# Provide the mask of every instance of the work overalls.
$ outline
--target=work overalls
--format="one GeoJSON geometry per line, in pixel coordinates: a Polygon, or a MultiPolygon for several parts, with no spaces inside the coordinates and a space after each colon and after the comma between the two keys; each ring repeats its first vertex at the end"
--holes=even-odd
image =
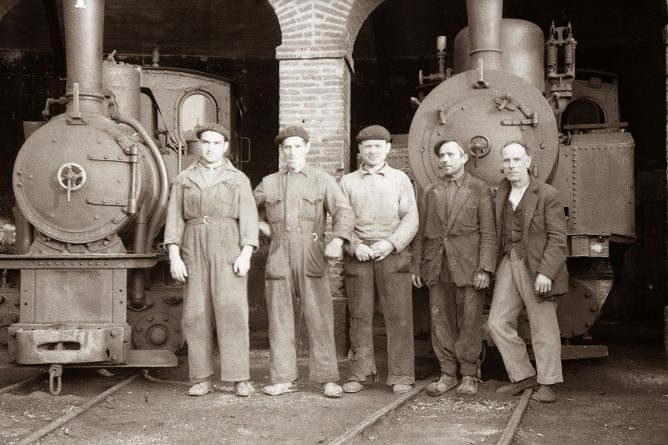
{"type": "Polygon", "coordinates": [[[301,303],[302,317],[306,324],[309,340],[310,366],[310,380],[319,383],[333,382],[339,380],[334,338],[332,301],[327,284],[327,261],[324,255],[325,245],[324,233],[326,225],[325,210],[333,217],[333,236],[349,240],[353,229],[353,214],[347,202],[332,176],[306,165],[300,172],[290,173],[283,171],[267,176],[254,192],[257,205],[265,209],[272,237],[265,273],[271,357],[271,382],[284,383],[295,381],[298,376],[296,356],[295,323],[294,307],[301,303]]]}
{"type": "Polygon", "coordinates": [[[181,324],[188,345],[189,375],[192,384],[204,381],[214,374],[212,355],[213,344],[213,323],[215,319],[221,366],[221,380],[236,382],[249,380],[249,342],[247,288],[247,276],[239,277],[233,272],[233,265],[244,245],[258,246],[258,225],[257,212],[248,178],[226,161],[217,175],[210,181],[205,181],[200,164],[194,164],[179,175],[172,186],[165,232],[165,244],[179,244],[182,259],[185,263],[188,275],[184,289],[184,304],[181,324]]]}

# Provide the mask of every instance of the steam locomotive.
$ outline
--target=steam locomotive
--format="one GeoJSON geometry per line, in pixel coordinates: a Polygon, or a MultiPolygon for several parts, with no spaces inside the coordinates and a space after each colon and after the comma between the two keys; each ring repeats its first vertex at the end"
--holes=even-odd
{"type": "Polygon", "coordinates": [[[63,1],[68,73],[65,96],[48,100],[43,114],[49,122],[26,124],[26,141],[16,157],[12,182],[17,204],[15,254],[0,256],[0,268],[5,269],[0,286],[0,359],[19,365],[51,365],[51,391],[57,394],[63,364],[109,366],[176,366],[175,352],[184,344],[180,326],[182,290],[170,277],[156,237],[164,223],[171,179],[199,156],[194,132],[198,123],[219,122],[232,130],[231,156],[240,162],[242,141],[237,132],[242,104],[228,80],[183,69],[158,67],[159,54],[155,51],[153,65],[142,67],[115,62],[113,55],[102,61],[104,0],[83,2],[63,1]],[[51,118],[51,109],[64,104],[65,112],[51,118]]]}
{"type": "MultiPolygon", "coordinates": [[[[571,25],[551,28],[546,41],[540,28],[524,20],[502,19],[502,1],[467,1],[469,26],[457,34],[454,45],[454,69],[445,68],[445,36],[437,39],[438,72],[430,75],[419,74],[419,96],[411,100],[417,107],[408,135],[396,138],[396,151],[389,160],[396,167],[404,169],[414,181],[418,194],[438,176],[438,161],[432,148],[445,139],[455,139],[471,154],[465,170],[494,187],[502,179],[500,150],[507,142],[518,141],[529,147],[533,160],[530,173],[534,177],[551,184],[559,190],[568,222],[568,267],[571,279],[569,292],[560,298],[557,312],[562,339],[567,343],[562,350],[563,359],[608,355],[605,345],[568,345],[573,340],[590,340],[589,330],[599,316],[614,281],[610,256],[635,240],[633,175],[634,167],[634,140],[619,116],[616,76],[607,72],[575,72],[575,40],[571,25]]],[[[523,313],[518,320],[518,331],[527,342],[530,338],[528,319],[523,313]]],[[[429,328],[429,319],[421,318],[415,323],[422,331],[429,328]]],[[[416,305],[424,304],[425,299],[416,299],[416,305]]],[[[415,313],[429,314],[424,307],[415,313]]],[[[493,344],[490,336],[486,335],[487,344],[493,344]]]]}
{"type": "MultiPolygon", "coordinates": [[[[136,66],[101,60],[104,0],[63,2],[68,74],[65,97],[47,100],[45,118],[56,104],[65,105],[65,112],[50,119],[44,125],[28,125],[27,138],[17,157],[12,180],[17,203],[15,254],[0,256],[0,280],[0,359],[19,365],[51,365],[52,390],[56,392],[63,365],[128,366],[174,366],[183,340],[180,328],[181,288],[170,279],[155,238],[163,224],[171,178],[198,156],[193,132],[198,123],[216,121],[232,129],[231,155],[241,161],[245,146],[237,131],[242,105],[228,80],[187,70],[136,66]]],[[[494,186],[500,179],[500,148],[510,140],[521,141],[533,150],[532,176],[554,185],[561,193],[568,222],[570,290],[560,301],[558,314],[562,337],[566,340],[586,338],[611,289],[613,278],[610,256],[617,247],[634,241],[633,139],[619,120],[616,77],[606,72],[575,73],[575,40],[570,26],[551,29],[546,42],[538,26],[522,20],[502,19],[500,1],[468,2],[469,26],[455,37],[454,69],[445,68],[445,39],[438,38],[439,73],[419,76],[419,96],[412,101],[418,106],[408,135],[397,137],[388,161],[410,175],[418,193],[438,176],[433,146],[444,139],[455,139],[472,154],[466,170],[494,186]]],[[[563,348],[565,358],[607,354],[605,348],[563,348]]],[[[525,316],[519,316],[519,331],[527,340],[530,334],[525,316]]],[[[417,329],[428,329],[427,309],[414,311],[426,318],[417,329]]]]}

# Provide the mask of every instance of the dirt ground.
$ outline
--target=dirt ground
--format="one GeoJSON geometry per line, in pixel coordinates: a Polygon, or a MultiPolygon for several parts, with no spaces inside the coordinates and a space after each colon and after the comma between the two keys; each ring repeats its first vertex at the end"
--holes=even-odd
{"type": "MultiPolygon", "coordinates": [[[[231,384],[218,383],[218,391],[201,398],[188,397],[186,385],[148,381],[142,377],[85,414],[42,440],[42,444],[125,444],[288,443],[311,444],[326,443],[396,398],[383,383],[376,383],[367,390],[335,400],[323,398],[316,385],[300,381],[298,392],[275,397],[260,394],[244,399],[234,396],[231,384]]],[[[610,344],[610,358],[564,362],[565,383],[559,386],[559,402],[549,405],[531,402],[517,436],[517,444],[668,444],[668,371],[664,366],[663,346],[654,337],[627,344],[623,342],[610,344]]],[[[492,353],[483,367],[483,383],[477,396],[466,398],[450,393],[436,399],[423,394],[367,432],[360,442],[386,444],[455,444],[496,443],[519,398],[498,396],[494,391],[506,378],[498,356],[492,353]]],[[[129,375],[131,371],[109,369],[115,375],[106,377],[93,370],[65,369],[62,396],[51,397],[45,380],[23,390],[0,396],[0,444],[15,444],[21,437],[60,416],[129,375]]],[[[268,352],[262,345],[252,351],[252,377],[258,389],[268,382],[268,352]]],[[[185,381],[187,377],[186,357],[181,357],[181,366],[172,369],[152,370],[150,375],[165,379],[185,381]]],[[[18,381],[20,377],[36,373],[35,369],[0,369],[0,387],[18,381]]],[[[417,378],[426,378],[436,372],[435,362],[418,362],[417,378]]],[[[306,358],[300,358],[300,370],[305,377],[308,363],[306,358]]],[[[344,376],[348,363],[344,359],[339,365],[344,376]]],[[[381,357],[379,369],[385,368],[381,357]]]]}

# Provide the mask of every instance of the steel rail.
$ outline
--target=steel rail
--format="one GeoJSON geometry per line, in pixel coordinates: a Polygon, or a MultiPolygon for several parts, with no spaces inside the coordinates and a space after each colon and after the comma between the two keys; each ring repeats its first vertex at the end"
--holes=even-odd
{"type": "Polygon", "coordinates": [[[16,445],[28,445],[33,443],[75,418],[84,413],[107,398],[107,397],[128,385],[143,374],[138,373],[129,377],[91,399],[80,407],[74,409],[68,413],[53,421],[43,427],[20,440],[16,445]]]}
{"type": "Polygon", "coordinates": [[[420,382],[408,392],[393,401],[375,412],[361,422],[329,442],[328,445],[339,445],[351,443],[352,441],[389,414],[413,399],[422,392],[427,385],[437,379],[437,376],[433,376],[420,382]]]}
{"type": "Polygon", "coordinates": [[[41,373],[37,375],[11,385],[4,387],[0,389],[0,395],[10,392],[23,387],[39,379],[47,376],[47,373],[41,373]]]}
{"type": "Polygon", "coordinates": [[[523,394],[509,421],[498,442],[497,445],[509,445],[512,441],[522,419],[524,413],[529,403],[533,391],[532,387],[524,390],[523,394]]]}

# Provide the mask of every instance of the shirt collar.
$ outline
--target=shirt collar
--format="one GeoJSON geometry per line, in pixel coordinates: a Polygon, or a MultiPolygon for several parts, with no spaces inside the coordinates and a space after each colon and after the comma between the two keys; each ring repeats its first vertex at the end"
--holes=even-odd
{"type": "Polygon", "coordinates": [[[363,162],[359,169],[360,173],[361,173],[363,177],[365,175],[380,174],[384,176],[385,176],[386,172],[386,169],[390,166],[388,166],[387,162],[384,162],[383,166],[379,168],[379,169],[372,173],[365,169],[365,165],[363,162]]]}
{"type": "Polygon", "coordinates": [[[312,173],[312,169],[313,169],[308,163],[304,165],[304,167],[298,172],[291,172],[286,167],[283,171],[284,174],[287,175],[290,173],[297,173],[301,174],[306,177],[309,177],[312,173]]]}

